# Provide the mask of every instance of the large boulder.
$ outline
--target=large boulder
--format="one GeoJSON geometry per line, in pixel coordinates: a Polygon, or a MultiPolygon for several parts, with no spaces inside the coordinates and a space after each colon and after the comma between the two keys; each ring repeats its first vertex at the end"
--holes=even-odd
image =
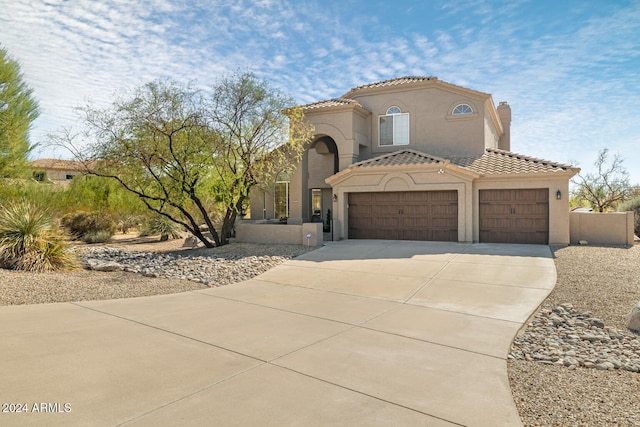
{"type": "Polygon", "coordinates": [[[627,327],[631,330],[638,332],[640,332],[640,300],[631,311],[627,317],[627,327]]]}
{"type": "Polygon", "coordinates": [[[193,248],[199,245],[200,241],[196,236],[191,235],[186,238],[182,246],[185,247],[189,247],[193,248]]]}

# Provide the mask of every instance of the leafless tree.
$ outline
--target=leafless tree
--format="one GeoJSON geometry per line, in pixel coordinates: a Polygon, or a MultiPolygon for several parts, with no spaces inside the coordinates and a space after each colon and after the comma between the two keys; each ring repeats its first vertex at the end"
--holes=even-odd
{"type": "Polygon", "coordinates": [[[598,171],[584,174],[578,173],[571,182],[576,186],[574,193],[574,197],[579,201],[586,201],[595,211],[602,212],[615,209],[617,204],[628,199],[632,193],[632,188],[629,182],[629,175],[623,164],[623,159],[619,154],[615,154],[610,161],[609,150],[606,148],[599,152],[594,165],[598,171]]]}

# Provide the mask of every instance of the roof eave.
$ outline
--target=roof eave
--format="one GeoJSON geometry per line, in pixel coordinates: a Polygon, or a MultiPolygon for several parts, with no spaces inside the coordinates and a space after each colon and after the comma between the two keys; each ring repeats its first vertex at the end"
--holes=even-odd
{"type": "Polygon", "coordinates": [[[470,181],[479,178],[479,174],[459,166],[453,164],[448,160],[429,163],[392,165],[381,165],[359,166],[359,163],[354,164],[343,170],[325,179],[325,183],[334,186],[344,181],[353,175],[370,175],[393,172],[411,173],[422,172],[449,173],[455,176],[466,179],[470,181]]]}
{"type": "MultiPolygon", "coordinates": [[[[423,80],[403,83],[396,85],[369,87],[366,85],[353,88],[340,98],[353,99],[359,96],[378,94],[392,92],[408,91],[427,87],[438,86],[444,89],[458,93],[464,93],[472,97],[485,100],[492,97],[490,94],[466,88],[462,86],[456,85],[440,80],[436,77],[430,77],[423,80]]],[[[375,85],[376,83],[371,84],[375,85]]]]}
{"type": "Polygon", "coordinates": [[[302,107],[305,116],[310,116],[331,113],[350,112],[354,112],[366,117],[371,115],[371,112],[360,106],[355,104],[344,104],[340,105],[336,105],[319,107],[312,107],[308,108],[302,107]]]}

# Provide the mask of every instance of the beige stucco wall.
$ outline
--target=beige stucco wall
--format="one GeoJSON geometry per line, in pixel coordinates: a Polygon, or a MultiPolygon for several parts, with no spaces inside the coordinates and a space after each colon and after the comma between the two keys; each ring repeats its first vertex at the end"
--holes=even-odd
{"type": "Polygon", "coordinates": [[[267,191],[259,187],[255,186],[250,189],[249,200],[250,220],[275,219],[275,200],[273,192],[267,191]]]}
{"type": "Polygon", "coordinates": [[[633,245],[634,241],[634,216],[633,212],[615,212],[605,213],[583,212],[570,212],[570,243],[575,244],[584,241],[594,244],[633,245]]]}
{"type": "MultiPolygon", "coordinates": [[[[308,164],[308,188],[331,188],[325,181],[325,179],[334,174],[334,154],[329,152],[323,153],[321,147],[317,149],[313,148],[309,149],[307,158],[308,164]]],[[[320,145],[324,145],[321,142],[320,145]]]]}
{"type": "Polygon", "coordinates": [[[339,170],[343,170],[353,163],[359,161],[359,142],[363,140],[363,135],[361,131],[363,127],[362,121],[368,122],[368,120],[357,114],[351,111],[331,111],[324,114],[308,114],[305,119],[313,126],[315,138],[319,138],[323,136],[330,136],[334,141],[338,149],[339,163],[339,170]]]}
{"type": "Polygon", "coordinates": [[[467,93],[463,94],[438,87],[431,87],[405,91],[397,91],[353,97],[371,112],[369,127],[370,140],[368,149],[361,150],[361,161],[385,153],[407,148],[411,148],[437,156],[470,155],[482,153],[485,147],[485,140],[488,136],[493,141],[500,137],[495,128],[487,127],[484,120],[486,113],[483,97],[467,93]],[[378,142],[379,116],[385,115],[388,108],[394,105],[398,106],[404,113],[409,113],[410,129],[410,145],[401,146],[381,147],[378,142]],[[474,110],[474,115],[451,117],[452,108],[461,103],[469,104],[474,110]]]}
{"type": "Polygon", "coordinates": [[[323,239],[322,224],[316,223],[307,223],[299,225],[275,224],[264,224],[243,222],[235,225],[236,233],[236,242],[247,243],[260,243],[291,244],[317,246],[322,245],[323,239]],[[309,240],[306,237],[307,233],[311,235],[309,240]]]}

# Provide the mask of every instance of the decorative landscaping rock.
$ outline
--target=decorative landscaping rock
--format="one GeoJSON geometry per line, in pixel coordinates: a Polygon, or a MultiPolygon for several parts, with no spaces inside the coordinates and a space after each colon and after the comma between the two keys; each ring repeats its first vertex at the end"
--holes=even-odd
{"type": "Polygon", "coordinates": [[[147,252],[128,251],[116,248],[95,247],[85,249],[80,255],[92,270],[105,271],[115,271],[120,270],[140,274],[146,277],[188,280],[210,286],[221,286],[250,279],[288,260],[291,256],[243,256],[238,254],[222,256],[215,255],[207,256],[187,256],[147,252]]]}
{"type": "MultiPolygon", "coordinates": [[[[575,312],[571,304],[563,304],[551,309],[541,309],[529,324],[524,333],[515,339],[508,357],[517,360],[537,361],[541,363],[561,365],[571,370],[579,367],[603,370],[613,370],[617,369],[640,373],[640,338],[610,327],[606,327],[602,320],[592,317],[590,312],[580,313],[575,312]]],[[[633,309],[640,314],[640,305],[633,309]]]]}
{"type": "Polygon", "coordinates": [[[124,269],[122,265],[117,262],[109,260],[105,260],[93,258],[85,258],[85,261],[90,270],[100,271],[104,272],[121,271],[124,269]]]}
{"type": "Polygon", "coordinates": [[[182,246],[185,247],[190,247],[192,248],[198,246],[198,245],[200,242],[200,241],[197,237],[192,235],[185,238],[185,241],[182,246]]]}
{"type": "Polygon", "coordinates": [[[640,300],[626,318],[627,322],[627,326],[629,329],[640,333],[640,300]]]}

